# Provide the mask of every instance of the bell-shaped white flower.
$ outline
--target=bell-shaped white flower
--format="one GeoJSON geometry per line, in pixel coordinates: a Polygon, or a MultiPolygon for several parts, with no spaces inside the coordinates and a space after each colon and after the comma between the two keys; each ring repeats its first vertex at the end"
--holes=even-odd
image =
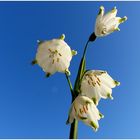
{"type": "Polygon", "coordinates": [[[70,61],[71,61],[73,55],[76,55],[77,52],[71,49],[68,44],[64,41],[65,36],[63,34],[59,39],[55,39],[48,41],[39,42],[38,51],[37,49],[36,57],[34,63],[36,62],[43,70],[45,73],[46,71],[46,76],[49,76],[55,73],[55,72],[59,72],[71,74],[70,73],[68,69],[70,65],[70,61]]]}
{"type": "Polygon", "coordinates": [[[113,88],[119,85],[120,83],[115,80],[112,79],[106,71],[96,70],[90,70],[86,72],[83,77],[81,81],[80,92],[81,90],[81,95],[84,95],[92,99],[97,106],[98,104],[98,103],[101,98],[105,99],[108,98],[113,99],[112,94],[112,88],[113,88]]]}
{"type": "Polygon", "coordinates": [[[122,23],[127,20],[127,17],[126,16],[122,18],[118,17],[116,17],[117,13],[117,10],[115,6],[111,11],[110,11],[104,15],[104,7],[102,6],[101,5],[99,13],[96,19],[95,28],[95,34],[98,38],[99,37],[105,36],[117,30],[117,31],[121,31],[120,30],[118,27],[120,23],[122,23]]]}
{"type": "Polygon", "coordinates": [[[72,104],[70,109],[69,116],[67,122],[68,123],[72,123],[74,119],[80,120],[82,121],[89,126],[91,126],[96,132],[99,127],[98,120],[100,120],[102,117],[103,119],[103,116],[99,111],[96,106],[91,99],[85,96],[79,95],[78,95],[72,104]]]}

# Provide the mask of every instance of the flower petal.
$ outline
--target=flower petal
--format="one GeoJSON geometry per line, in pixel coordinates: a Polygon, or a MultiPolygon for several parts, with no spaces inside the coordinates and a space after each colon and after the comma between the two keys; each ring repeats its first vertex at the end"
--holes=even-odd
{"type": "Polygon", "coordinates": [[[64,40],[65,35],[63,35],[59,38],[61,39],[53,39],[49,41],[44,41],[40,43],[39,44],[35,60],[36,60],[38,65],[48,74],[46,75],[54,74],[56,72],[61,72],[65,73],[68,69],[70,65],[70,62],[72,58],[72,51],[68,45],[64,40]]]}
{"type": "Polygon", "coordinates": [[[108,21],[109,20],[116,17],[117,13],[117,10],[115,6],[112,10],[105,14],[103,18],[103,22],[106,24],[108,21]]]}
{"type": "Polygon", "coordinates": [[[115,80],[112,79],[110,75],[106,72],[98,76],[102,83],[106,85],[107,87],[112,88],[116,87],[116,85],[115,80]]]}
{"type": "Polygon", "coordinates": [[[105,99],[110,98],[111,98],[112,90],[112,89],[103,84],[102,84],[100,88],[100,93],[101,97],[105,99]]]}
{"type": "Polygon", "coordinates": [[[89,126],[90,126],[96,131],[99,127],[98,120],[102,119],[101,118],[100,114],[96,106],[92,101],[91,99],[85,96],[80,95],[78,96],[77,96],[73,103],[72,103],[68,119],[68,122],[71,123],[73,122],[74,118],[78,120],[81,120],[82,121],[89,126]]]}
{"type": "Polygon", "coordinates": [[[99,92],[98,87],[93,80],[93,82],[89,82],[91,81],[84,79],[86,80],[82,79],[84,80],[81,82],[81,92],[82,90],[81,95],[84,95],[92,99],[95,104],[98,105],[98,103],[101,97],[99,92]]]}
{"type": "Polygon", "coordinates": [[[83,77],[81,81],[81,88],[80,86],[81,95],[87,96],[88,97],[93,100],[93,102],[97,105],[101,98],[105,99],[109,98],[113,99],[112,94],[112,88],[113,88],[119,85],[120,83],[115,80],[113,80],[109,74],[105,71],[99,70],[90,70],[86,72],[83,77]]]}
{"type": "Polygon", "coordinates": [[[96,19],[95,28],[95,34],[98,38],[99,37],[105,36],[115,31],[120,31],[120,29],[118,27],[120,23],[122,23],[127,20],[127,19],[126,15],[124,18],[116,17],[117,13],[117,10],[115,6],[113,9],[104,15],[104,8],[102,9],[100,9],[100,11],[96,19]]]}

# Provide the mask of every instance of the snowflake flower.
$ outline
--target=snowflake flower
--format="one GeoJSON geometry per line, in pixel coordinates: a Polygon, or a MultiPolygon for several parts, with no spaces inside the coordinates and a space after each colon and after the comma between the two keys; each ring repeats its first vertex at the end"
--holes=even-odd
{"type": "Polygon", "coordinates": [[[105,36],[117,30],[117,31],[121,31],[120,30],[118,27],[120,23],[122,23],[127,20],[127,17],[126,16],[122,17],[124,18],[116,17],[117,11],[116,7],[115,7],[110,11],[104,15],[104,7],[102,6],[101,5],[99,13],[96,19],[95,28],[95,34],[98,38],[99,37],[105,36]]]}
{"type": "Polygon", "coordinates": [[[90,70],[86,72],[83,77],[81,81],[81,88],[80,86],[81,95],[84,95],[92,99],[97,106],[99,101],[102,98],[106,99],[107,98],[113,99],[112,94],[112,88],[113,88],[119,85],[120,83],[115,80],[112,79],[106,71],[96,70],[90,70]]]}
{"type": "Polygon", "coordinates": [[[96,106],[91,99],[85,96],[83,96],[79,95],[79,97],[78,95],[72,104],[71,109],[70,107],[69,117],[67,121],[67,123],[72,123],[74,119],[80,120],[84,122],[86,125],[91,126],[96,132],[99,127],[98,120],[101,120],[99,119],[103,118],[103,116],[98,110],[96,106]]]}
{"type": "Polygon", "coordinates": [[[36,63],[41,67],[46,74],[47,77],[55,73],[56,72],[60,72],[70,74],[69,70],[68,69],[70,65],[70,62],[72,58],[72,56],[77,54],[77,52],[71,49],[68,44],[64,41],[65,36],[63,35],[58,39],[53,39],[49,41],[45,41],[41,42],[39,41],[38,45],[38,49],[37,51],[35,60],[32,62],[33,64],[36,63]]]}

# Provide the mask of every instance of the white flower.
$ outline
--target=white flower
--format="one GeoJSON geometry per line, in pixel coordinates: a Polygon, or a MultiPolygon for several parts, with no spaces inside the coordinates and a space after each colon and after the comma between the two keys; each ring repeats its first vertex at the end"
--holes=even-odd
{"type": "Polygon", "coordinates": [[[112,94],[112,88],[113,88],[119,85],[120,83],[115,80],[114,80],[110,77],[106,71],[96,70],[89,70],[91,71],[87,71],[84,75],[81,81],[80,92],[81,90],[81,95],[84,95],[92,99],[97,106],[99,101],[102,98],[107,99],[105,98],[109,98],[113,99],[112,94]]]}
{"type": "Polygon", "coordinates": [[[45,73],[46,71],[46,76],[49,76],[55,73],[55,72],[59,72],[71,74],[70,73],[68,69],[70,65],[70,61],[71,61],[73,55],[76,55],[76,51],[70,49],[70,48],[66,42],[64,40],[65,36],[63,35],[58,39],[54,39],[49,41],[39,42],[38,50],[37,51],[35,61],[32,63],[36,63],[35,62],[42,68],[45,73]]]}
{"type": "Polygon", "coordinates": [[[74,119],[80,120],[82,121],[89,126],[91,126],[96,132],[99,127],[98,120],[99,120],[104,117],[103,116],[100,112],[99,112],[97,108],[91,99],[85,96],[83,96],[79,95],[79,97],[78,95],[72,104],[71,109],[70,107],[69,117],[67,121],[67,123],[72,123],[74,119]]]}
{"type": "Polygon", "coordinates": [[[105,36],[117,30],[117,31],[121,31],[120,30],[118,27],[120,23],[122,23],[127,20],[127,17],[126,16],[122,18],[118,17],[116,17],[117,11],[116,7],[115,7],[110,11],[104,15],[104,7],[102,6],[101,5],[99,13],[96,19],[95,28],[95,34],[98,38],[99,37],[105,36]]]}

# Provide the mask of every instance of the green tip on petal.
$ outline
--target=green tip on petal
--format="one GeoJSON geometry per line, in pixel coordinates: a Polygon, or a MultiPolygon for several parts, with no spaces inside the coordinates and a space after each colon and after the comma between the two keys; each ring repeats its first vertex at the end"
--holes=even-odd
{"type": "Polygon", "coordinates": [[[115,85],[117,86],[121,85],[119,84],[121,83],[115,80],[114,81],[115,85]]]}
{"type": "Polygon", "coordinates": [[[95,131],[96,132],[99,130],[96,128],[95,131]]]}
{"type": "Polygon", "coordinates": [[[124,19],[127,20],[128,19],[127,16],[124,16],[124,19]]]}
{"type": "Polygon", "coordinates": [[[104,7],[102,6],[100,6],[100,10],[104,10],[104,7]]]}
{"type": "Polygon", "coordinates": [[[111,94],[109,92],[107,95],[108,99],[109,97],[112,101],[113,99],[113,98],[111,94]]]}
{"type": "Polygon", "coordinates": [[[115,27],[115,31],[119,31],[121,30],[117,27],[116,29],[115,27]]]}
{"type": "Polygon", "coordinates": [[[70,71],[67,69],[66,68],[65,72],[68,76],[71,75],[70,71]]]}
{"type": "Polygon", "coordinates": [[[37,39],[37,43],[40,43],[42,41],[38,40],[37,39]]]}
{"type": "Polygon", "coordinates": [[[95,105],[97,105],[97,101],[96,98],[93,97],[92,99],[95,105]]]}
{"type": "Polygon", "coordinates": [[[97,125],[92,121],[91,120],[90,124],[95,130],[95,131],[99,130],[97,128],[97,125]]]}
{"type": "Polygon", "coordinates": [[[46,76],[47,78],[51,76],[51,73],[46,73],[46,76]]]}
{"type": "Polygon", "coordinates": [[[99,112],[99,116],[102,118],[104,118],[104,115],[103,114],[99,112]]]}
{"type": "Polygon", "coordinates": [[[111,12],[113,13],[116,12],[117,8],[116,10],[116,5],[112,10],[111,12]]]}
{"type": "Polygon", "coordinates": [[[31,65],[33,65],[37,64],[37,60],[33,60],[31,63],[31,65]]]}
{"type": "Polygon", "coordinates": [[[73,50],[70,52],[72,52],[72,56],[77,55],[77,51],[73,50]]]}
{"type": "Polygon", "coordinates": [[[65,38],[65,34],[62,34],[59,39],[64,40],[65,38]]]}
{"type": "Polygon", "coordinates": [[[104,11],[104,7],[102,6],[101,5],[99,11],[98,15],[99,15],[103,12],[101,11],[104,11]]]}
{"type": "Polygon", "coordinates": [[[127,17],[125,16],[119,20],[119,23],[122,23],[127,20],[127,17]]]}
{"type": "Polygon", "coordinates": [[[37,40],[38,45],[42,44],[44,41],[37,40]]]}

